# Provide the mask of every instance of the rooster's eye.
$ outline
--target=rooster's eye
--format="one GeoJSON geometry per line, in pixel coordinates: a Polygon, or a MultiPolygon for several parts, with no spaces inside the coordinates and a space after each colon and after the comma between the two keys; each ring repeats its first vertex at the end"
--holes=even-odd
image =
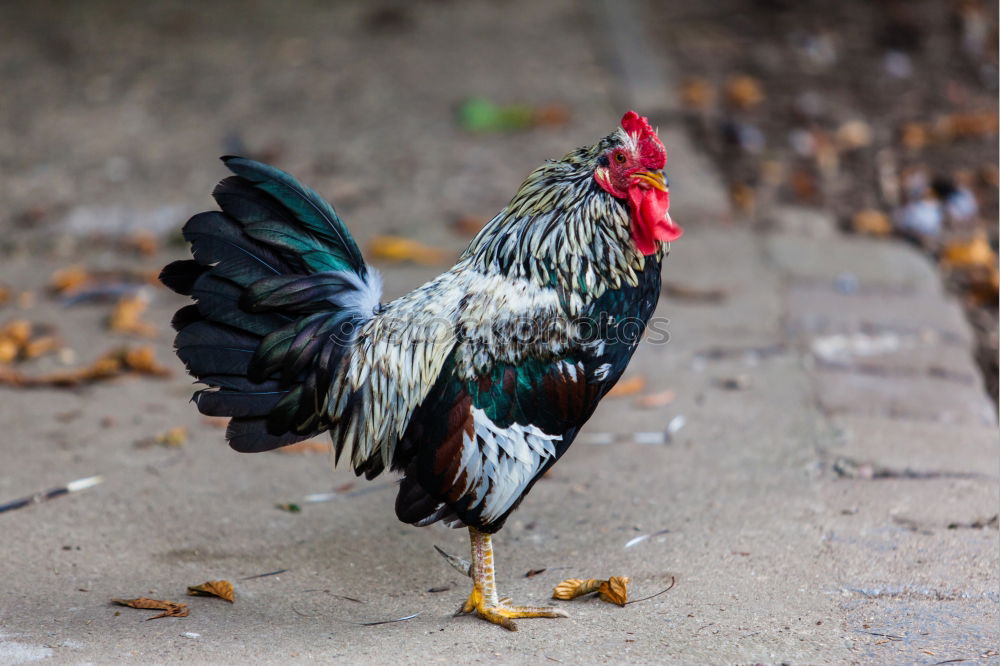
{"type": "Polygon", "coordinates": [[[621,152],[617,152],[619,153],[615,153],[614,157],[615,161],[619,164],[624,164],[626,161],[626,156],[621,152]]]}

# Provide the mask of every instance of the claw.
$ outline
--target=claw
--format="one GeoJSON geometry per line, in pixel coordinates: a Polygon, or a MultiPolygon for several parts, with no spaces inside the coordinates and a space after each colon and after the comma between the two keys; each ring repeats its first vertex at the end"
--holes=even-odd
{"type": "Polygon", "coordinates": [[[471,577],[471,570],[472,566],[470,561],[449,554],[436,545],[434,545],[435,550],[453,567],[465,576],[471,577]]]}

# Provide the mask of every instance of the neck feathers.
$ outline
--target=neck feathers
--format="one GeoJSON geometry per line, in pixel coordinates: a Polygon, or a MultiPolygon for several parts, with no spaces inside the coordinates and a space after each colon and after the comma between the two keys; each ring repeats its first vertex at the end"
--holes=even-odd
{"type": "Polygon", "coordinates": [[[625,205],[597,186],[590,171],[573,164],[574,152],[561,162],[549,162],[532,173],[506,208],[485,226],[463,255],[463,259],[480,272],[522,278],[540,287],[556,289],[570,309],[585,305],[608,290],[637,285],[647,259],[639,253],[630,237],[628,214],[625,205]]]}

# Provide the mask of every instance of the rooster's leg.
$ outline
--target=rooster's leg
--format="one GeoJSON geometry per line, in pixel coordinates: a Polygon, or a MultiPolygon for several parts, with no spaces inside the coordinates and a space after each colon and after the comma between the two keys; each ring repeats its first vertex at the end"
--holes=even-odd
{"type": "Polygon", "coordinates": [[[470,574],[473,580],[473,590],[456,615],[474,612],[484,619],[512,631],[517,629],[513,620],[519,618],[550,617],[567,617],[566,613],[560,609],[549,607],[536,607],[512,606],[508,599],[499,600],[496,588],[491,535],[469,527],[472,559],[470,574]]]}

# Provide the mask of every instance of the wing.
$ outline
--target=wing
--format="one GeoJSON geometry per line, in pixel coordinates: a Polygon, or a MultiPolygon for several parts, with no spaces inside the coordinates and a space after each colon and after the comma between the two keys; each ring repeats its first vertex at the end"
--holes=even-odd
{"type": "Polygon", "coordinates": [[[397,515],[405,522],[425,525],[440,520],[496,530],[541,474],[564,453],[580,428],[592,413],[610,377],[602,379],[586,375],[586,361],[568,356],[550,361],[533,360],[516,364],[496,364],[489,373],[463,381],[455,371],[455,354],[446,365],[445,373],[413,418],[400,447],[413,449],[415,454],[406,469],[397,501],[397,515]]]}

